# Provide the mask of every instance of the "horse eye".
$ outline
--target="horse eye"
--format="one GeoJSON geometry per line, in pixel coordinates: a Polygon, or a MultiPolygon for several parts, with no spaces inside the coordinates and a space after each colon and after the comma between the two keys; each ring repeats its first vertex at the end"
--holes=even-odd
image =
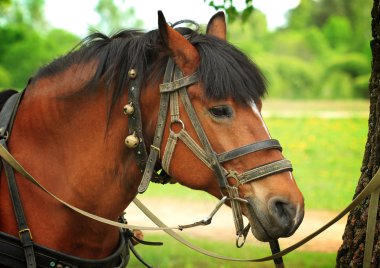
{"type": "Polygon", "coordinates": [[[228,118],[232,117],[233,113],[233,111],[231,107],[224,105],[220,105],[222,106],[215,106],[209,109],[210,114],[215,117],[218,118],[228,118]]]}

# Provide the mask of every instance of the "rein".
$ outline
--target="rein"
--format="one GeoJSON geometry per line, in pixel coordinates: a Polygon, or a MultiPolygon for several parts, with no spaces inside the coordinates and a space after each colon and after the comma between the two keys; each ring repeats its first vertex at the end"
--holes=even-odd
{"type": "MultiPolygon", "coordinates": [[[[172,228],[167,226],[136,198],[133,201],[145,215],[155,223],[160,228],[155,228],[129,225],[111,221],[92,214],[76,208],[76,207],[70,205],[62,200],[58,199],[57,200],[69,208],[85,216],[104,223],[118,227],[125,228],[147,230],[162,230],[184,245],[202,254],[219,259],[231,261],[248,262],[262,262],[277,259],[289,253],[303,245],[327,229],[338,221],[346,214],[360,203],[373,192],[380,187],[380,168],[375,175],[367,185],[357,197],[343,210],[334,218],[322,227],[293,245],[275,254],[261,258],[251,259],[242,259],[226,257],[200,248],[185,239],[177,233],[172,230],[182,228],[172,228]]],[[[46,192],[54,198],[57,198],[44,188],[28,173],[24,169],[4,147],[0,143],[0,156],[16,170],[27,179],[46,192]]]]}

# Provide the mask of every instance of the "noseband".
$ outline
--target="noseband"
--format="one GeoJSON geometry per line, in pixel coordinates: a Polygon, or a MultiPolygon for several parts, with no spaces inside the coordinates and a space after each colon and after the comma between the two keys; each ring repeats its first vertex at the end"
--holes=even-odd
{"type": "MultiPolygon", "coordinates": [[[[152,177],[156,180],[162,180],[156,170],[165,126],[169,108],[170,108],[171,119],[169,131],[169,137],[163,154],[162,163],[162,167],[167,174],[170,174],[170,164],[175,147],[179,139],[209,168],[213,171],[222,190],[227,190],[228,197],[227,198],[231,203],[236,230],[237,238],[237,245],[241,246],[238,241],[241,237],[245,236],[244,226],[240,202],[247,203],[247,200],[239,197],[238,186],[271,175],[287,171],[292,171],[292,166],[290,161],[285,159],[273,162],[257,167],[251,169],[242,173],[231,170],[226,170],[221,164],[248,154],[264,150],[274,149],[282,151],[282,147],[277,140],[271,139],[250,144],[219,154],[214,151],[200,122],[193,106],[187,93],[187,87],[199,81],[198,71],[184,78],[182,74],[171,58],[169,58],[165,72],[163,84],[160,85],[160,91],[161,97],[157,124],[154,138],[149,155],[148,155],[143,138],[141,116],[141,111],[139,105],[139,90],[134,80],[132,80],[131,87],[129,91],[129,107],[133,107],[133,112],[127,113],[129,117],[129,128],[130,134],[127,138],[135,137],[136,142],[131,145],[126,141],[128,147],[133,148],[137,162],[143,174],[141,182],[138,189],[138,193],[144,193],[146,190],[152,177]],[[179,100],[180,98],[201,143],[201,146],[190,136],[186,130],[183,122],[180,118],[179,109],[179,100]],[[172,125],[180,125],[181,129],[177,132],[172,129],[172,125]],[[233,186],[228,182],[228,178],[234,178],[236,182],[233,186]]],[[[129,72],[135,74],[129,77],[133,79],[137,76],[135,70],[129,72]]]]}

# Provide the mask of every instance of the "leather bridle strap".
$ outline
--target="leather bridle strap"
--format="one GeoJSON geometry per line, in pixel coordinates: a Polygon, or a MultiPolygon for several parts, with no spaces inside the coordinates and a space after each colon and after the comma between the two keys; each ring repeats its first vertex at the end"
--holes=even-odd
{"type": "MultiPolygon", "coordinates": [[[[24,251],[25,256],[26,264],[28,268],[32,268],[36,267],[36,263],[33,244],[32,235],[27,223],[24,211],[22,205],[16,181],[14,172],[11,166],[3,159],[1,159],[0,164],[0,168],[4,167],[8,185],[8,187],[18,228],[20,241],[24,251]]],[[[3,113],[0,118],[0,143],[2,147],[7,148],[6,144],[9,134],[9,132],[12,128],[16,110],[22,97],[23,93],[18,93],[11,96],[7,101],[4,106],[2,110],[3,113]]]]}
{"type": "Polygon", "coordinates": [[[145,144],[142,127],[141,111],[139,103],[140,103],[140,88],[136,80],[136,76],[130,76],[130,81],[131,85],[128,91],[128,98],[129,104],[133,110],[128,116],[128,122],[129,134],[132,134],[139,138],[139,142],[136,147],[137,148],[133,148],[134,155],[136,160],[136,162],[142,173],[145,168],[147,159],[148,159],[148,155],[145,144]]]}
{"type": "MultiPolygon", "coordinates": [[[[218,181],[220,188],[225,189],[228,184],[227,180],[224,174],[224,170],[217,158],[216,152],[214,152],[205,132],[204,131],[199,120],[185,88],[179,89],[179,94],[181,98],[183,104],[192,124],[201,143],[207,159],[218,181]]],[[[177,69],[177,72],[180,73],[180,69],[177,69]]]]}
{"type": "Polygon", "coordinates": [[[262,150],[275,149],[282,151],[282,148],[278,140],[274,139],[270,139],[268,140],[260,141],[252,144],[246,145],[236,149],[226,152],[217,155],[218,160],[221,164],[228,161],[242,156],[248,154],[260,151],[262,150]]]}
{"type": "MultiPolygon", "coordinates": [[[[160,94],[161,92],[160,104],[157,123],[154,139],[151,148],[146,164],[142,179],[138,188],[138,191],[140,194],[145,192],[153,175],[154,171],[158,158],[160,154],[160,149],[162,141],[168,110],[169,103],[171,103],[173,99],[172,95],[177,96],[177,90],[180,88],[185,88],[190,85],[198,81],[198,73],[196,72],[189,76],[183,77],[179,79],[172,82],[175,66],[173,59],[169,58],[165,72],[163,84],[160,85],[160,94]]],[[[177,115],[179,112],[177,110],[177,115]]]]}
{"type": "MultiPolygon", "coordinates": [[[[170,93],[165,93],[161,94],[159,111],[158,116],[157,124],[154,137],[153,144],[151,147],[149,155],[143,175],[138,190],[139,194],[144,193],[147,189],[150,181],[153,175],[156,163],[160,153],[160,149],[163,136],[164,129],[168,111],[169,99],[170,93]]],[[[174,69],[174,64],[173,59],[169,58],[164,76],[164,83],[172,80],[174,69]]]]}
{"type": "Polygon", "coordinates": [[[235,172],[230,172],[227,176],[233,177],[237,180],[239,185],[244,184],[250,182],[254,180],[260,179],[267,176],[287,171],[292,171],[292,166],[290,161],[286,159],[282,159],[282,160],[277,161],[260,166],[244,172],[240,174],[239,174],[235,172]]]}

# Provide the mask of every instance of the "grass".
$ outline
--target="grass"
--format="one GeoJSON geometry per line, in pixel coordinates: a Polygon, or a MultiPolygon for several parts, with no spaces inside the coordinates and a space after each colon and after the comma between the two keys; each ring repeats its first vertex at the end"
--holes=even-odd
{"type": "MultiPolygon", "coordinates": [[[[160,241],[164,242],[164,246],[156,247],[139,245],[135,247],[144,260],[155,267],[174,268],[180,267],[185,268],[196,268],[200,267],[215,268],[231,268],[266,267],[271,268],[275,266],[272,261],[261,263],[236,262],[214,259],[195,252],[179,244],[174,240],[167,236],[155,235],[150,235],[146,238],[152,241],[160,241]]],[[[249,259],[262,257],[270,255],[269,247],[246,245],[242,249],[237,249],[232,241],[230,244],[220,242],[190,239],[197,245],[210,251],[213,251],[226,256],[249,259]]],[[[306,268],[310,267],[315,268],[334,267],[335,263],[336,253],[330,253],[302,252],[296,251],[284,256],[284,262],[287,267],[301,267],[306,268]]],[[[143,267],[135,257],[131,256],[130,262],[128,266],[134,268],[143,267]]]]}
{"type": "MultiPolygon", "coordinates": [[[[360,173],[360,168],[363,156],[367,133],[367,119],[362,117],[342,118],[293,117],[279,117],[273,116],[265,120],[273,138],[279,139],[284,149],[284,155],[291,160],[294,166],[294,174],[297,182],[305,198],[306,209],[316,209],[337,211],[342,209],[351,201],[360,173]]],[[[190,199],[195,200],[207,198],[204,193],[187,189],[179,185],[150,185],[147,195],[153,197],[170,197],[190,199]]],[[[324,103],[321,109],[326,110],[324,103]]],[[[351,102],[349,109],[354,106],[351,102]]],[[[317,110],[315,103],[313,110],[317,110]]]]}
{"type": "Polygon", "coordinates": [[[292,160],[294,167],[294,174],[298,184],[305,197],[306,208],[319,209],[324,209],[336,211],[342,209],[351,201],[360,173],[360,169],[364,151],[367,133],[367,119],[361,118],[330,119],[320,118],[292,118],[288,119],[280,118],[269,118],[267,123],[272,135],[280,140],[284,148],[284,153],[286,157],[292,160]]]}

